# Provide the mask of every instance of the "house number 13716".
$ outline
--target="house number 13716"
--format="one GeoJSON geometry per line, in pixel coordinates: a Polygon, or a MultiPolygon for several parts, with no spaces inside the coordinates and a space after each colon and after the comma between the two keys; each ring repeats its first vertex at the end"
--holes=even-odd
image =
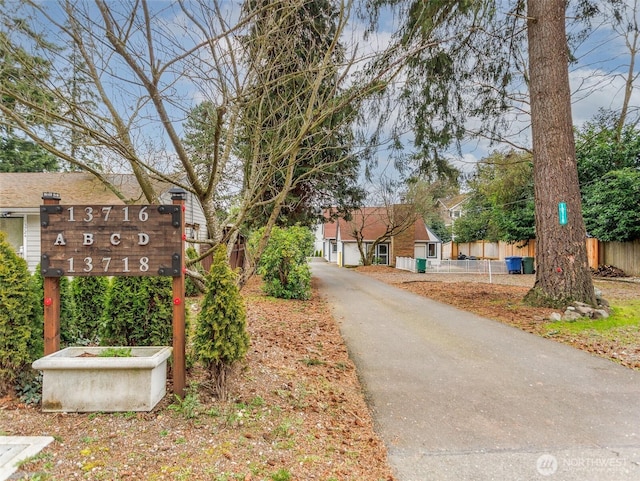
{"type": "MultiPolygon", "coordinates": [[[[87,205],[84,209],[81,221],[86,222],[92,222],[95,218],[97,213],[98,218],[102,214],[104,222],[109,221],[113,208],[112,206],[105,206],[100,209],[100,211],[96,212],[93,207],[87,205]]],[[[138,221],[145,222],[149,219],[149,215],[147,211],[148,206],[143,206],[138,213],[138,221]]],[[[76,222],[75,216],[76,214],[74,206],[67,208],[69,222],[76,222]]],[[[130,222],[129,211],[129,206],[126,206],[122,208],[123,215],[121,221],[124,222],[130,222]]]]}
{"type": "MultiPolygon", "coordinates": [[[[149,257],[142,257],[138,259],[137,266],[135,261],[130,263],[130,258],[126,257],[115,260],[110,257],[104,257],[98,260],[98,269],[102,269],[103,272],[108,272],[110,267],[117,267],[111,263],[119,262],[121,268],[117,270],[120,272],[132,272],[130,266],[134,268],[137,267],[138,272],[147,272],[149,269],[149,257]]],[[[93,272],[96,267],[95,262],[96,260],[92,257],[85,257],[81,262],[81,266],[77,266],[85,273],[93,272]]],[[[72,257],[67,259],[68,265],[68,273],[76,273],[76,259],[72,257]]]]}

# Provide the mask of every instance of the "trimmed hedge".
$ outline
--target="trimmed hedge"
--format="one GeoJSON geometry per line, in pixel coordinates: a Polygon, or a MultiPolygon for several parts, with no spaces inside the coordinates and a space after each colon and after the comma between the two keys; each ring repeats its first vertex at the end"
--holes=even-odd
{"type": "Polygon", "coordinates": [[[160,346],[172,344],[172,330],[173,308],[172,280],[168,277],[114,277],[107,292],[106,305],[100,328],[100,341],[101,345],[144,346],[160,346]]]}

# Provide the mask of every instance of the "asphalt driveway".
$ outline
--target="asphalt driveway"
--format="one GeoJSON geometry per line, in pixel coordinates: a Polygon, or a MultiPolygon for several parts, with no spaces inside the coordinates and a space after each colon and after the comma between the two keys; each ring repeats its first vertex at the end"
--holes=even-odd
{"type": "Polygon", "coordinates": [[[572,348],[413,294],[344,268],[321,262],[313,262],[312,273],[320,282],[321,292],[329,301],[367,394],[377,428],[388,449],[389,459],[399,481],[466,480],[636,481],[640,480],[640,373],[572,348]]]}

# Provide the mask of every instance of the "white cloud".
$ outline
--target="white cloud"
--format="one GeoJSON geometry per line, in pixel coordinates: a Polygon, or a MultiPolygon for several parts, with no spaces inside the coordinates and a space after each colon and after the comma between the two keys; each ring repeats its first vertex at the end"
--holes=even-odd
{"type": "MultiPolygon", "coordinates": [[[[620,74],[607,72],[597,69],[590,69],[584,68],[571,72],[570,79],[573,95],[573,102],[572,109],[574,125],[579,126],[588,120],[592,119],[599,109],[614,110],[619,110],[623,102],[626,79],[620,74]]],[[[636,88],[633,93],[630,105],[640,106],[640,89],[636,88]]]]}

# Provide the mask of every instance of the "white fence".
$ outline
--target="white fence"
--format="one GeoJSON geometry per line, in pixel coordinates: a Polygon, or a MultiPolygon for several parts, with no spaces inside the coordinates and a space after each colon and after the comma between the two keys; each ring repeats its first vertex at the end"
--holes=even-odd
{"type": "MultiPolygon", "coordinates": [[[[488,275],[497,274],[508,274],[506,262],[503,260],[489,260],[485,259],[481,260],[466,259],[462,260],[450,260],[426,259],[426,273],[445,273],[468,274],[484,274],[488,275]]],[[[413,272],[417,272],[417,263],[416,259],[409,257],[396,257],[396,268],[413,272]]]]}

